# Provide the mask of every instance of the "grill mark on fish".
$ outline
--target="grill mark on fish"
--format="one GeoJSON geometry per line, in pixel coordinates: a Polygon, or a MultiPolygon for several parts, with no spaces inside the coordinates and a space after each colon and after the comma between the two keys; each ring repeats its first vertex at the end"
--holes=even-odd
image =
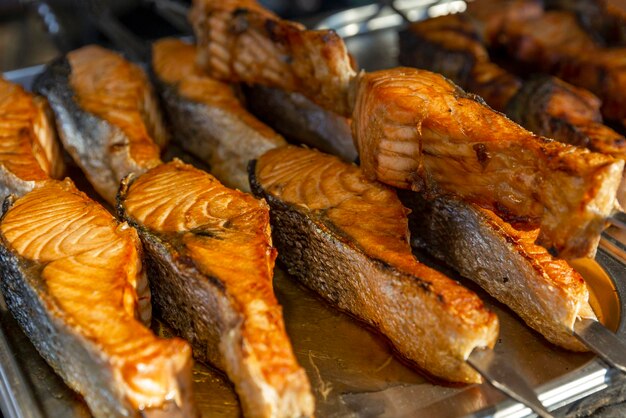
{"type": "Polygon", "coordinates": [[[599,154],[535,136],[470,96],[455,93],[460,89],[441,76],[417,69],[398,68],[361,75],[357,89],[353,131],[360,153],[360,161],[367,176],[400,188],[421,190],[429,194],[452,194],[487,208],[505,209],[507,213],[534,222],[542,228],[537,242],[548,247],[554,247],[562,257],[569,258],[594,254],[605,220],[616,207],[615,195],[621,179],[624,162],[599,154]],[[401,139],[386,135],[385,127],[398,125],[414,128],[413,137],[401,139]],[[472,147],[478,140],[492,156],[489,165],[482,168],[472,147]],[[389,143],[401,144],[410,141],[418,146],[390,148],[389,143]],[[530,199],[531,194],[538,199],[530,199]]]}
{"type": "Polygon", "coordinates": [[[34,89],[47,97],[56,117],[59,134],[65,148],[85,174],[98,193],[110,203],[114,203],[120,180],[130,172],[141,173],[152,167],[160,164],[159,149],[167,139],[153,92],[141,70],[115,53],[96,46],[88,46],[72,52],[68,55],[50,63],[42,74],[35,80],[34,89]]]}
{"type": "Polygon", "coordinates": [[[450,198],[426,199],[418,193],[402,190],[399,195],[403,203],[412,210],[409,214],[409,225],[413,238],[412,245],[424,249],[445,262],[464,276],[474,281],[494,297],[511,308],[532,328],[539,332],[550,342],[573,351],[589,351],[573,335],[573,325],[578,317],[596,318],[589,304],[589,293],[583,278],[562,259],[555,258],[544,248],[533,244],[538,232],[532,229],[528,231],[517,230],[488,210],[450,198]]]}
{"type": "Polygon", "coordinates": [[[64,166],[56,136],[56,132],[51,120],[45,99],[34,96],[27,92],[20,86],[9,82],[0,77],[0,177],[1,181],[0,194],[4,197],[12,193],[21,196],[49,178],[60,178],[64,172],[64,166]]]}
{"type": "Polygon", "coordinates": [[[348,93],[349,83],[355,75],[345,45],[335,32],[326,30],[314,31],[306,30],[298,23],[282,20],[252,0],[231,0],[227,1],[195,0],[190,15],[199,46],[198,62],[212,77],[228,81],[263,84],[289,91],[299,91],[318,104],[342,115],[349,116],[351,108],[348,93]]]}
{"type": "Polygon", "coordinates": [[[209,165],[213,174],[228,186],[248,191],[249,187],[246,172],[248,161],[260,155],[267,150],[287,143],[281,136],[250,114],[240,102],[231,86],[202,74],[195,66],[196,47],[176,39],[162,39],[153,44],[153,70],[161,96],[177,139],[185,150],[193,154],[209,165]]]}
{"type": "Polygon", "coordinates": [[[145,287],[145,275],[141,263],[141,247],[136,232],[125,224],[119,224],[106,210],[77,190],[68,179],[62,183],[51,179],[16,201],[7,203],[0,224],[0,262],[5,273],[1,286],[9,308],[39,352],[70,387],[82,395],[95,417],[125,417],[156,416],[195,417],[191,391],[191,349],[180,339],[164,340],[156,337],[138,319],[150,322],[142,310],[139,292],[145,287]],[[54,217],[58,220],[50,229],[46,229],[54,217]]]}
{"type": "Polygon", "coordinates": [[[269,151],[250,165],[250,182],[255,194],[266,199],[270,205],[273,234],[281,259],[292,274],[335,306],[351,314],[382,332],[401,354],[431,374],[453,381],[475,382],[481,379],[464,361],[475,346],[493,346],[497,335],[498,324],[496,316],[488,311],[477,296],[454,281],[416,261],[412,254],[408,240],[406,211],[391,189],[367,180],[358,168],[316,151],[293,147],[283,147],[269,151]]]}
{"type": "Polygon", "coordinates": [[[272,246],[267,205],[249,195],[224,187],[211,175],[176,160],[150,170],[136,179],[129,178],[124,181],[118,199],[118,214],[137,228],[148,255],[154,300],[164,319],[193,344],[195,356],[224,370],[233,383],[242,403],[244,414],[251,417],[307,417],[313,415],[314,401],[306,374],[297,362],[284,327],[281,308],[273,294],[272,273],[276,252],[272,246]]]}

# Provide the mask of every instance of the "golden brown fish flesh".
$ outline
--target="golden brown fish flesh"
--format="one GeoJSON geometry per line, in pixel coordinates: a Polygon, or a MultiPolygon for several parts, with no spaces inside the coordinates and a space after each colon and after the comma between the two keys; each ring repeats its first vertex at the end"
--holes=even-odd
{"type": "Polygon", "coordinates": [[[498,320],[475,294],[442,274],[418,262],[412,254],[408,239],[407,212],[391,189],[367,179],[360,169],[337,158],[312,150],[290,146],[268,151],[250,166],[251,188],[270,203],[273,233],[281,259],[292,274],[334,306],[351,314],[377,329],[390,340],[399,353],[432,375],[455,382],[479,382],[481,377],[464,362],[475,347],[492,347],[498,335],[498,320]]]}
{"type": "Polygon", "coordinates": [[[20,86],[7,81],[0,77],[0,197],[3,198],[10,194],[22,195],[49,178],[60,178],[64,172],[64,165],[54,126],[45,99],[31,95],[20,86]]]}
{"type": "Polygon", "coordinates": [[[362,75],[357,85],[353,130],[365,175],[396,187],[426,192],[431,195],[449,194],[494,210],[510,221],[532,222],[541,227],[538,243],[565,258],[593,256],[606,221],[616,208],[616,193],[621,180],[624,162],[613,158],[536,136],[491,109],[475,97],[467,94],[440,75],[416,69],[397,68],[362,75]]]}
{"type": "Polygon", "coordinates": [[[158,106],[158,102],[147,77],[140,67],[131,63],[115,52],[96,46],[87,46],[71,52],[65,57],[51,63],[35,82],[34,89],[46,96],[55,114],[60,136],[65,148],[85,174],[98,193],[110,203],[114,203],[120,180],[130,172],[141,173],[161,163],[160,150],[167,141],[167,135],[158,106]]]}
{"type": "Polygon", "coordinates": [[[118,207],[120,215],[138,230],[149,260],[152,294],[162,317],[193,345],[195,356],[224,370],[233,383],[241,401],[245,417],[312,417],[314,410],[314,401],[307,376],[296,360],[285,329],[281,308],[273,293],[272,277],[276,250],[272,247],[267,204],[247,194],[224,187],[211,175],[175,160],[150,170],[136,179],[128,178],[120,191],[118,207]]]}
{"type": "Polygon", "coordinates": [[[417,193],[409,191],[399,191],[400,199],[410,210],[409,223],[413,244],[426,250],[466,277],[474,281],[499,301],[507,305],[531,327],[543,335],[548,341],[565,348],[576,351],[589,351],[573,334],[574,321],[579,318],[596,318],[589,304],[589,291],[582,277],[564,260],[553,257],[542,247],[534,244],[538,230],[525,231],[514,228],[489,210],[448,197],[429,200],[417,193]]]}
{"type": "Polygon", "coordinates": [[[349,117],[351,108],[348,97],[348,89],[355,72],[343,41],[335,32],[328,30],[306,30],[301,24],[281,19],[259,5],[253,0],[194,0],[190,16],[199,45],[198,63],[211,76],[222,80],[252,84],[261,84],[302,93],[314,102],[339,114],[349,117]]]}
{"type": "Polygon", "coordinates": [[[125,223],[119,223],[102,207],[77,190],[69,180],[61,182],[50,179],[10,205],[6,205],[0,225],[0,260],[3,270],[2,290],[10,309],[39,352],[70,387],[81,394],[95,417],[195,417],[191,389],[191,349],[184,341],[177,339],[165,340],[156,337],[140,320],[149,321],[149,315],[141,311],[140,297],[146,286],[141,260],[141,248],[137,233],[125,223]]]}
{"type": "Polygon", "coordinates": [[[153,43],[152,68],[175,136],[183,149],[191,153],[209,165],[212,174],[228,186],[248,191],[249,187],[246,171],[247,163],[269,149],[286,144],[285,140],[273,130],[250,114],[243,106],[230,85],[211,78],[197,70],[195,63],[196,47],[174,38],[166,38],[153,43]]]}

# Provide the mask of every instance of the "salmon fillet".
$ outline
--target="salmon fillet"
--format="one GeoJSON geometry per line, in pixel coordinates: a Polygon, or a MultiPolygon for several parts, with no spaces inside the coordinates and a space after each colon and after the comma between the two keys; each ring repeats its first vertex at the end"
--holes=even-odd
{"type": "Polygon", "coordinates": [[[498,335],[498,321],[477,296],[456,282],[418,262],[412,254],[408,239],[407,212],[391,189],[367,179],[359,168],[317,151],[289,146],[268,151],[250,166],[251,185],[255,194],[266,199],[270,205],[273,233],[281,258],[289,272],[332,304],[374,327],[387,337],[400,354],[434,376],[457,382],[479,382],[481,377],[464,361],[475,347],[492,347],[498,335]]]}
{"type": "Polygon", "coordinates": [[[507,220],[528,222],[542,227],[537,242],[564,258],[593,256],[606,221],[616,208],[616,195],[624,167],[623,161],[533,135],[472,96],[465,93],[442,76],[415,69],[397,68],[362,75],[357,85],[353,131],[365,175],[396,187],[423,191],[431,195],[449,194],[494,210],[507,220]]]}
{"type": "Polygon", "coordinates": [[[253,0],[194,0],[190,16],[198,42],[198,63],[210,76],[222,80],[252,84],[256,83],[302,93],[318,104],[348,117],[351,109],[347,93],[350,82],[355,75],[347,50],[342,40],[335,32],[327,30],[307,30],[300,24],[281,19],[259,5],[253,0]]]}
{"type": "Polygon", "coordinates": [[[296,360],[285,329],[281,308],[273,293],[272,279],[276,250],[272,247],[267,204],[249,195],[224,187],[211,175],[175,160],[150,170],[136,179],[126,179],[120,192],[118,208],[121,217],[137,228],[147,253],[151,269],[154,300],[163,318],[192,344],[196,358],[210,362],[225,372],[234,384],[246,417],[313,417],[314,401],[306,374],[296,360]]]}
{"type": "Polygon", "coordinates": [[[7,208],[0,222],[0,260],[4,273],[2,290],[11,311],[40,353],[69,386],[81,394],[95,417],[148,417],[152,416],[195,417],[191,391],[191,349],[184,341],[177,339],[165,340],[156,337],[140,320],[149,322],[149,313],[141,312],[140,294],[146,287],[141,261],[141,247],[136,232],[125,223],[120,224],[102,207],[77,190],[69,180],[62,182],[51,180],[40,185],[7,208]]]}
{"type": "Polygon", "coordinates": [[[2,198],[10,194],[23,195],[49,178],[60,178],[64,172],[64,165],[60,147],[57,142],[56,131],[50,116],[45,99],[31,95],[20,86],[7,81],[0,76],[0,194],[2,198]]]}
{"type": "Polygon", "coordinates": [[[573,334],[573,326],[577,318],[596,318],[589,303],[589,291],[583,279],[565,260],[553,257],[545,248],[534,244],[538,230],[525,231],[514,228],[489,210],[451,198],[426,199],[418,193],[402,190],[399,194],[403,203],[410,209],[409,222],[413,245],[426,250],[466,277],[477,283],[492,296],[512,309],[526,324],[540,333],[549,341],[561,347],[575,351],[589,351],[573,334]]]}
{"type": "Polygon", "coordinates": [[[157,100],[147,77],[141,69],[114,52],[97,46],[87,46],[71,52],[65,57],[51,63],[35,82],[34,89],[46,96],[55,114],[60,136],[64,146],[98,193],[110,203],[114,203],[120,180],[130,172],[141,173],[161,163],[159,155],[168,138],[161,116],[157,100]]]}
{"type": "Polygon", "coordinates": [[[286,144],[285,140],[273,130],[249,113],[243,106],[231,86],[209,77],[200,72],[195,66],[196,47],[176,39],[166,38],[155,42],[153,46],[152,67],[173,131],[182,148],[196,156],[209,165],[212,174],[228,186],[248,191],[249,187],[246,171],[247,163],[271,148],[286,144]]]}

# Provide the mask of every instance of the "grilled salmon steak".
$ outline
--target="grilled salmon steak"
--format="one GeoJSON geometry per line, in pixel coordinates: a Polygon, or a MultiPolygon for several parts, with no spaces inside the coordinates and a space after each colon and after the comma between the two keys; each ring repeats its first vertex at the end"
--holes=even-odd
{"type": "Polygon", "coordinates": [[[96,46],[87,46],[71,52],[65,57],[51,63],[35,82],[34,89],[46,96],[56,116],[58,130],[64,147],[84,173],[97,192],[110,203],[114,203],[120,180],[130,172],[140,173],[160,163],[160,149],[167,141],[167,136],[155,95],[144,72],[136,65],[129,62],[115,52],[96,46]]]}
{"type": "Polygon", "coordinates": [[[9,194],[22,195],[49,178],[60,178],[64,171],[64,166],[60,148],[57,142],[56,132],[46,104],[45,99],[31,95],[20,86],[7,81],[0,76],[0,197],[4,198],[9,194]]]}
{"type": "Polygon", "coordinates": [[[579,318],[596,318],[589,304],[589,291],[583,279],[565,260],[556,258],[549,254],[545,248],[534,244],[538,230],[525,231],[516,229],[489,210],[451,198],[439,198],[428,200],[418,193],[407,191],[399,191],[400,199],[410,209],[409,222],[413,245],[424,249],[466,277],[474,281],[499,301],[507,305],[531,327],[543,335],[548,341],[570,350],[579,351],[589,351],[573,334],[574,321],[579,318]]]}
{"type": "Polygon", "coordinates": [[[289,146],[268,151],[250,166],[251,186],[255,194],[266,199],[270,205],[273,233],[280,256],[288,271],[334,306],[351,314],[377,329],[388,338],[400,354],[434,376],[456,382],[479,382],[481,377],[464,362],[475,347],[492,347],[498,335],[498,318],[487,309],[476,295],[442,274],[418,262],[413,256],[408,239],[407,212],[391,189],[367,179],[359,168],[317,151],[289,146]]]}
{"type": "Polygon", "coordinates": [[[196,47],[176,39],[162,39],[153,44],[152,67],[156,77],[161,95],[174,132],[183,149],[193,154],[209,165],[212,174],[228,186],[247,191],[249,187],[246,171],[247,163],[269,149],[286,144],[285,140],[273,130],[250,114],[241,104],[231,86],[209,77],[197,70],[195,65],[196,47]]]}
{"type": "Polygon", "coordinates": [[[362,75],[358,83],[354,116],[353,131],[365,175],[396,187],[421,191],[431,195],[455,195],[486,208],[493,209],[507,220],[530,222],[541,227],[537,242],[565,258],[593,256],[606,221],[616,208],[616,193],[621,180],[624,162],[613,158],[536,136],[491,109],[474,96],[468,95],[442,76],[426,71],[407,68],[397,68],[362,75]]]}
{"type": "Polygon", "coordinates": [[[194,417],[191,389],[191,349],[184,341],[177,339],[166,340],[158,338],[140,321],[141,317],[149,322],[149,314],[142,313],[139,298],[146,287],[141,261],[141,247],[136,232],[125,223],[119,223],[102,207],[77,190],[69,180],[62,182],[51,180],[40,185],[5,209],[0,225],[0,260],[3,270],[2,290],[10,309],[39,352],[69,386],[81,394],[95,417],[194,417]]]}
{"type": "Polygon", "coordinates": [[[299,23],[282,20],[252,0],[194,0],[190,16],[198,42],[198,63],[211,76],[222,80],[252,84],[256,83],[302,93],[320,105],[344,116],[350,116],[350,106],[347,94],[350,82],[355,74],[344,43],[335,32],[327,30],[308,31],[299,23]]]}
{"type": "Polygon", "coordinates": [[[247,194],[224,187],[211,175],[176,160],[150,170],[140,177],[125,180],[119,196],[119,214],[138,230],[149,260],[153,298],[163,318],[193,345],[195,356],[224,370],[233,383],[241,401],[245,417],[313,417],[314,401],[305,372],[297,363],[285,329],[281,308],[273,293],[272,277],[276,250],[272,247],[267,204],[247,194]]]}
{"type": "MultiPolygon", "coordinates": [[[[469,92],[479,95],[494,109],[506,113],[509,117],[534,133],[621,159],[626,159],[626,138],[602,123],[599,99],[590,92],[573,86],[554,77],[538,76],[523,80],[491,62],[486,49],[480,40],[478,32],[466,14],[439,17],[415,23],[400,33],[400,60],[403,64],[438,72],[451,79],[469,92]]],[[[626,188],[623,183],[617,196],[622,206],[626,205],[626,188]]]]}

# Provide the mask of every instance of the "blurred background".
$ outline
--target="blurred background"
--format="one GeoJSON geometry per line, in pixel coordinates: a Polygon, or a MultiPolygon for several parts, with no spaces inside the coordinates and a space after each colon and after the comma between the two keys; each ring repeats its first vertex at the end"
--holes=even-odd
{"type": "MultiPolygon", "coordinates": [[[[88,20],[84,9],[89,1],[79,0],[48,0],[44,1],[26,0],[0,0],[0,72],[43,63],[56,56],[60,47],[66,46],[72,49],[90,42],[103,42],[100,34],[88,20]],[[53,33],[60,33],[56,40],[48,35],[46,28],[53,33]]],[[[181,33],[178,29],[159,16],[157,8],[159,2],[152,0],[104,0],[122,22],[135,33],[145,39],[153,39],[161,36],[181,33]]],[[[318,18],[340,9],[372,3],[374,0],[260,0],[262,4],[284,17],[303,20],[318,18]]],[[[180,0],[181,4],[189,4],[190,0],[180,0]]]]}

